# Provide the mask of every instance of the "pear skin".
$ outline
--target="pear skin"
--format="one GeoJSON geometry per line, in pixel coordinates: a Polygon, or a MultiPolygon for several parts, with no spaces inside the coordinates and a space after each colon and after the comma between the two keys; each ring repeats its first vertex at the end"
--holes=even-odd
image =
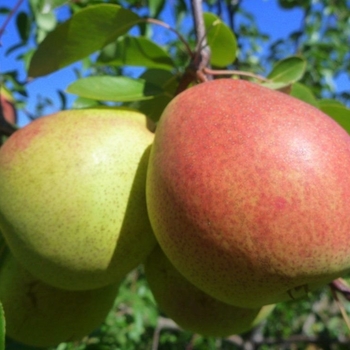
{"type": "Polygon", "coordinates": [[[255,307],[299,298],[350,270],[350,183],[348,176],[350,165],[350,138],[347,132],[331,118],[316,108],[288,95],[247,81],[230,79],[218,79],[194,86],[176,96],[167,106],[158,123],[149,163],[147,181],[147,206],[154,233],[161,247],[174,266],[192,283],[202,290],[221,301],[242,307],[255,307]]]}
{"type": "Polygon", "coordinates": [[[0,299],[4,309],[6,322],[6,334],[11,338],[26,345],[42,347],[56,346],[60,343],[80,340],[98,327],[103,321],[112,307],[118,291],[119,286],[118,282],[108,286],[98,289],[82,291],[71,291],[55,288],[39,280],[32,275],[8,252],[5,257],[0,269],[0,299]]]}
{"type": "Polygon", "coordinates": [[[235,334],[239,334],[249,330],[268,317],[275,305],[268,305],[254,309],[242,308],[230,305],[217,300],[200,290],[183,277],[170,262],[158,245],[149,256],[145,262],[145,275],[151,290],[160,309],[183,329],[206,336],[215,337],[225,337],[235,334]]]}
{"type": "Polygon", "coordinates": [[[149,151],[154,135],[146,128],[147,118],[139,112],[125,109],[96,109],[64,111],[38,119],[16,132],[8,139],[0,150],[0,228],[14,256],[36,277],[58,288],[77,290],[99,288],[118,281],[143,261],[156,243],[148,218],[145,197],[145,185],[149,151]]]}

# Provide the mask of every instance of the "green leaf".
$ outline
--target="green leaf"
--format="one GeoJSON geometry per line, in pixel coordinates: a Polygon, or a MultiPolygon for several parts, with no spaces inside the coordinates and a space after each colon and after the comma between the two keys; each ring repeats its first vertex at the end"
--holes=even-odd
{"type": "Polygon", "coordinates": [[[0,302],[0,350],[5,350],[5,324],[6,326],[5,320],[5,316],[2,304],[0,302]]]}
{"type": "Polygon", "coordinates": [[[143,73],[140,78],[160,87],[163,91],[163,94],[155,97],[154,99],[135,102],[129,106],[135,108],[142,112],[155,122],[158,121],[164,109],[167,105],[173,98],[175,94],[178,85],[178,81],[177,76],[165,70],[154,69],[150,69],[143,73]]]}
{"type": "Polygon", "coordinates": [[[175,93],[178,83],[178,76],[172,73],[167,70],[159,69],[149,69],[144,72],[143,72],[139,78],[145,80],[153,85],[160,87],[163,93],[173,96],[175,93]]]}
{"type": "Polygon", "coordinates": [[[165,0],[148,0],[149,9],[150,15],[150,17],[155,18],[157,18],[162,10],[163,10],[165,4],[165,0]]]}
{"type": "Polygon", "coordinates": [[[96,100],[107,101],[128,102],[130,101],[145,100],[153,98],[163,92],[161,88],[143,79],[134,79],[126,77],[100,76],[94,76],[81,79],[76,81],[69,86],[67,90],[69,92],[79,96],[96,100]]]}
{"type": "Polygon", "coordinates": [[[300,83],[294,83],[292,86],[290,95],[295,97],[307,103],[316,107],[319,107],[319,103],[310,89],[304,85],[300,83]]]}
{"type": "Polygon", "coordinates": [[[283,8],[288,9],[292,9],[292,8],[300,6],[301,7],[308,7],[306,6],[310,5],[310,0],[279,0],[279,5],[283,8]]]}
{"type": "Polygon", "coordinates": [[[30,27],[31,25],[30,20],[28,16],[25,12],[21,11],[22,12],[19,12],[16,18],[17,29],[19,34],[22,41],[25,42],[28,40],[30,33],[30,27]]]}
{"type": "Polygon", "coordinates": [[[37,13],[36,16],[36,20],[37,26],[45,31],[51,31],[55,28],[57,24],[57,20],[54,14],[55,13],[49,12],[47,13],[37,13]]]}
{"type": "Polygon", "coordinates": [[[283,83],[286,85],[294,83],[301,79],[304,74],[306,67],[306,61],[300,57],[296,56],[292,56],[280,61],[275,65],[270,73],[267,78],[274,82],[274,83],[278,82],[283,83]]]}
{"type": "Polygon", "coordinates": [[[44,0],[42,7],[42,11],[43,13],[47,13],[50,12],[56,8],[61,6],[69,2],[69,0],[44,0]]]}
{"type": "Polygon", "coordinates": [[[328,105],[332,105],[344,107],[344,105],[340,102],[336,100],[332,99],[323,99],[319,101],[319,105],[321,109],[323,105],[330,106],[328,105]]]}
{"type": "Polygon", "coordinates": [[[78,97],[74,102],[72,107],[73,109],[77,109],[90,108],[100,106],[100,103],[96,100],[83,97],[78,97]]]}
{"type": "Polygon", "coordinates": [[[29,0],[32,9],[36,14],[41,13],[47,13],[51,12],[56,8],[61,6],[72,1],[68,0],[29,0]]]}
{"type": "Polygon", "coordinates": [[[136,14],[117,5],[105,4],[90,6],[73,15],[69,20],[60,25],[54,30],[47,35],[33,55],[29,69],[29,77],[36,77],[52,73],[91,54],[117,39],[120,36],[124,34],[133,26],[141,20],[136,14]]]}
{"type": "Polygon", "coordinates": [[[174,68],[174,63],[168,53],[155,43],[144,37],[125,36],[125,37],[115,43],[110,44],[104,48],[97,60],[98,63],[107,63],[111,65],[122,66],[126,65],[133,66],[139,66],[153,68],[167,69],[169,70],[174,68]]]}
{"type": "Polygon", "coordinates": [[[349,109],[342,105],[338,105],[333,103],[329,103],[329,104],[324,103],[320,105],[320,109],[325,113],[331,117],[337,122],[349,133],[350,133],[350,109],[349,109]]]}
{"type": "Polygon", "coordinates": [[[283,82],[278,82],[268,81],[266,82],[259,83],[262,85],[269,88],[274,90],[278,90],[284,88],[291,85],[291,84],[283,82]]]}
{"type": "Polygon", "coordinates": [[[233,63],[236,57],[237,51],[237,42],[235,36],[229,27],[218,17],[212,13],[204,13],[204,21],[207,34],[207,38],[208,44],[211,50],[211,64],[218,67],[225,67],[233,63]]]}

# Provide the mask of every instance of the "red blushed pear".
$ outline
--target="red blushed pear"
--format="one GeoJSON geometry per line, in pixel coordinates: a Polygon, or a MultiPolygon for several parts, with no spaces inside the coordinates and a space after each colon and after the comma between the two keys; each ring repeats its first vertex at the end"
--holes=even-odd
{"type": "Polygon", "coordinates": [[[183,277],[174,267],[162,251],[158,245],[149,256],[145,262],[145,274],[151,290],[157,303],[162,311],[166,313],[168,317],[172,318],[177,324],[186,330],[206,336],[223,337],[248,331],[269,316],[275,305],[268,305],[257,308],[242,308],[227,304],[215,299],[197,288],[183,277]]]}
{"type": "Polygon", "coordinates": [[[185,91],[172,100],[165,110],[158,125],[149,163],[147,181],[147,202],[149,215],[154,232],[161,247],[172,263],[189,281],[205,292],[224,302],[242,307],[254,307],[298,298],[340,276],[350,269],[350,137],[334,120],[313,107],[285,94],[242,80],[222,79],[200,84],[185,91]]]}
{"type": "Polygon", "coordinates": [[[2,87],[1,86],[0,93],[0,102],[4,118],[8,123],[12,124],[16,124],[17,120],[17,112],[14,106],[14,100],[11,94],[6,88],[2,87]]]}
{"type": "Polygon", "coordinates": [[[62,289],[81,290],[99,288],[118,281],[145,259],[156,243],[147,214],[145,188],[149,149],[155,135],[146,128],[147,120],[146,116],[136,111],[124,109],[96,109],[64,111],[38,119],[13,134],[0,149],[0,228],[11,251],[17,260],[28,268],[29,272],[46,283],[62,289]]]}

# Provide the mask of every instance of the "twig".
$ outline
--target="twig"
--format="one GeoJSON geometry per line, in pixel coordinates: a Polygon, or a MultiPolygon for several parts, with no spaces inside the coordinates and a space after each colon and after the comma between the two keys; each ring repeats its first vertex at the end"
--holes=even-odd
{"type": "Polygon", "coordinates": [[[185,349],[186,350],[194,350],[195,348],[195,343],[199,336],[198,334],[194,333],[191,338],[190,342],[187,345],[185,349]]]}
{"type": "Polygon", "coordinates": [[[202,0],[191,0],[192,10],[192,15],[194,19],[194,24],[196,35],[197,44],[196,45],[196,52],[192,55],[191,60],[180,80],[178,87],[176,91],[175,95],[177,95],[183,91],[193,82],[204,82],[213,78],[209,73],[205,73],[203,68],[209,68],[210,56],[210,49],[207,44],[206,34],[205,29],[203,17],[202,6],[202,0]]]}
{"type": "Polygon", "coordinates": [[[236,70],[215,70],[208,68],[204,68],[204,72],[208,74],[215,75],[234,75],[245,76],[258,79],[259,80],[266,82],[270,80],[262,76],[249,72],[236,70]]]}
{"type": "Polygon", "coordinates": [[[24,0],[18,0],[14,7],[11,10],[0,29],[0,40],[7,26],[11,19],[18,9],[23,1],[24,0]]]}
{"type": "Polygon", "coordinates": [[[349,302],[350,300],[350,288],[346,281],[344,279],[340,278],[333,280],[329,285],[333,293],[333,290],[340,292],[349,302]]]}
{"type": "Polygon", "coordinates": [[[203,15],[202,4],[202,0],[192,0],[191,3],[192,7],[192,11],[194,23],[195,33],[196,33],[197,45],[196,50],[199,51],[204,47],[207,46],[206,32],[205,29],[203,15]]]}
{"type": "Polygon", "coordinates": [[[163,317],[160,316],[158,319],[158,322],[153,335],[152,348],[152,350],[156,350],[158,349],[160,333],[163,329],[168,329],[172,330],[181,331],[181,329],[175,322],[170,319],[163,317]]]}
{"type": "Polygon", "coordinates": [[[332,288],[331,290],[335,301],[340,311],[344,321],[346,324],[349,331],[350,331],[350,321],[349,317],[346,312],[343,305],[339,299],[336,290],[332,288]]]}
{"type": "Polygon", "coordinates": [[[175,93],[175,97],[177,95],[186,89],[192,82],[196,80],[196,71],[190,65],[186,70],[182,76],[180,80],[177,88],[175,93]]]}
{"type": "Polygon", "coordinates": [[[186,49],[187,52],[191,58],[194,57],[194,54],[187,41],[176,29],[172,27],[168,24],[160,20],[152,18],[147,18],[144,20],[148,23],[155,24],[163,27],[167,29],[176,34],[176,35],[184,45],[186,49]]]}

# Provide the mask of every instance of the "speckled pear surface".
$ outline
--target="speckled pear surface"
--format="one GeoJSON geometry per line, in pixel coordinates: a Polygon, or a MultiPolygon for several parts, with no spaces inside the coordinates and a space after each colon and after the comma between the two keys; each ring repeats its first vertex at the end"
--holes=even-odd
{"type": "Polygon", "coordinates": [[[6,324],[6,334],[17,341],[32,346],[43,347],[56,346],[62,342],[77,341],[95,330],[103,321],[112,307],[118,291],[119,283],[117,282],[112,285],[97,289],[84,291],[71,291],[59,289],[46,284],[31,275],[12,255],[8,253],[2,263],[0,270],[0,299],[5,312],[6,324]]]}
{"type": "Polygon", "coordinates": [[[175,321],[178,325],[186,330],[206,336],[217,337],[225,337],[230,335],[242,333],[249,330],[255,326],[269,315],[273,309],[275,305],[269,305],[254,309],[242,308],[230,305],[213,298],[196,287],[184,278],[173,266],[162,251],[158,245],[145,261],[145,273],[149,286],[160,309],[169,317],[175,321]]]}
{"type": "Polygon", "coordinates": [[[148,219],[145,198],[145,182],[149,148],[154,136],[146,127],[146,117],[136,111],[117,109],[88,109],[67,111],[40,118],[13,134],[0,150],[0,227],[12,252],[35,276],[56,287],[75,290],[98,288],[115,282],[143,261],[156,243],[148,219]]]}
{"type": "Polygon", "coordinates": [[[341,275],[350,269],[350,137],[337,123],[317,109],[285,94],[243,80],[221,79],[197,85],[185,91],[172,100],[165,110],[158,125],[149,163],[147,181],[147,203],[151,223],[160,246],[173,264],[188,280],[210,295],[230,304],[251,307],[297,298],[341,275]]]}

